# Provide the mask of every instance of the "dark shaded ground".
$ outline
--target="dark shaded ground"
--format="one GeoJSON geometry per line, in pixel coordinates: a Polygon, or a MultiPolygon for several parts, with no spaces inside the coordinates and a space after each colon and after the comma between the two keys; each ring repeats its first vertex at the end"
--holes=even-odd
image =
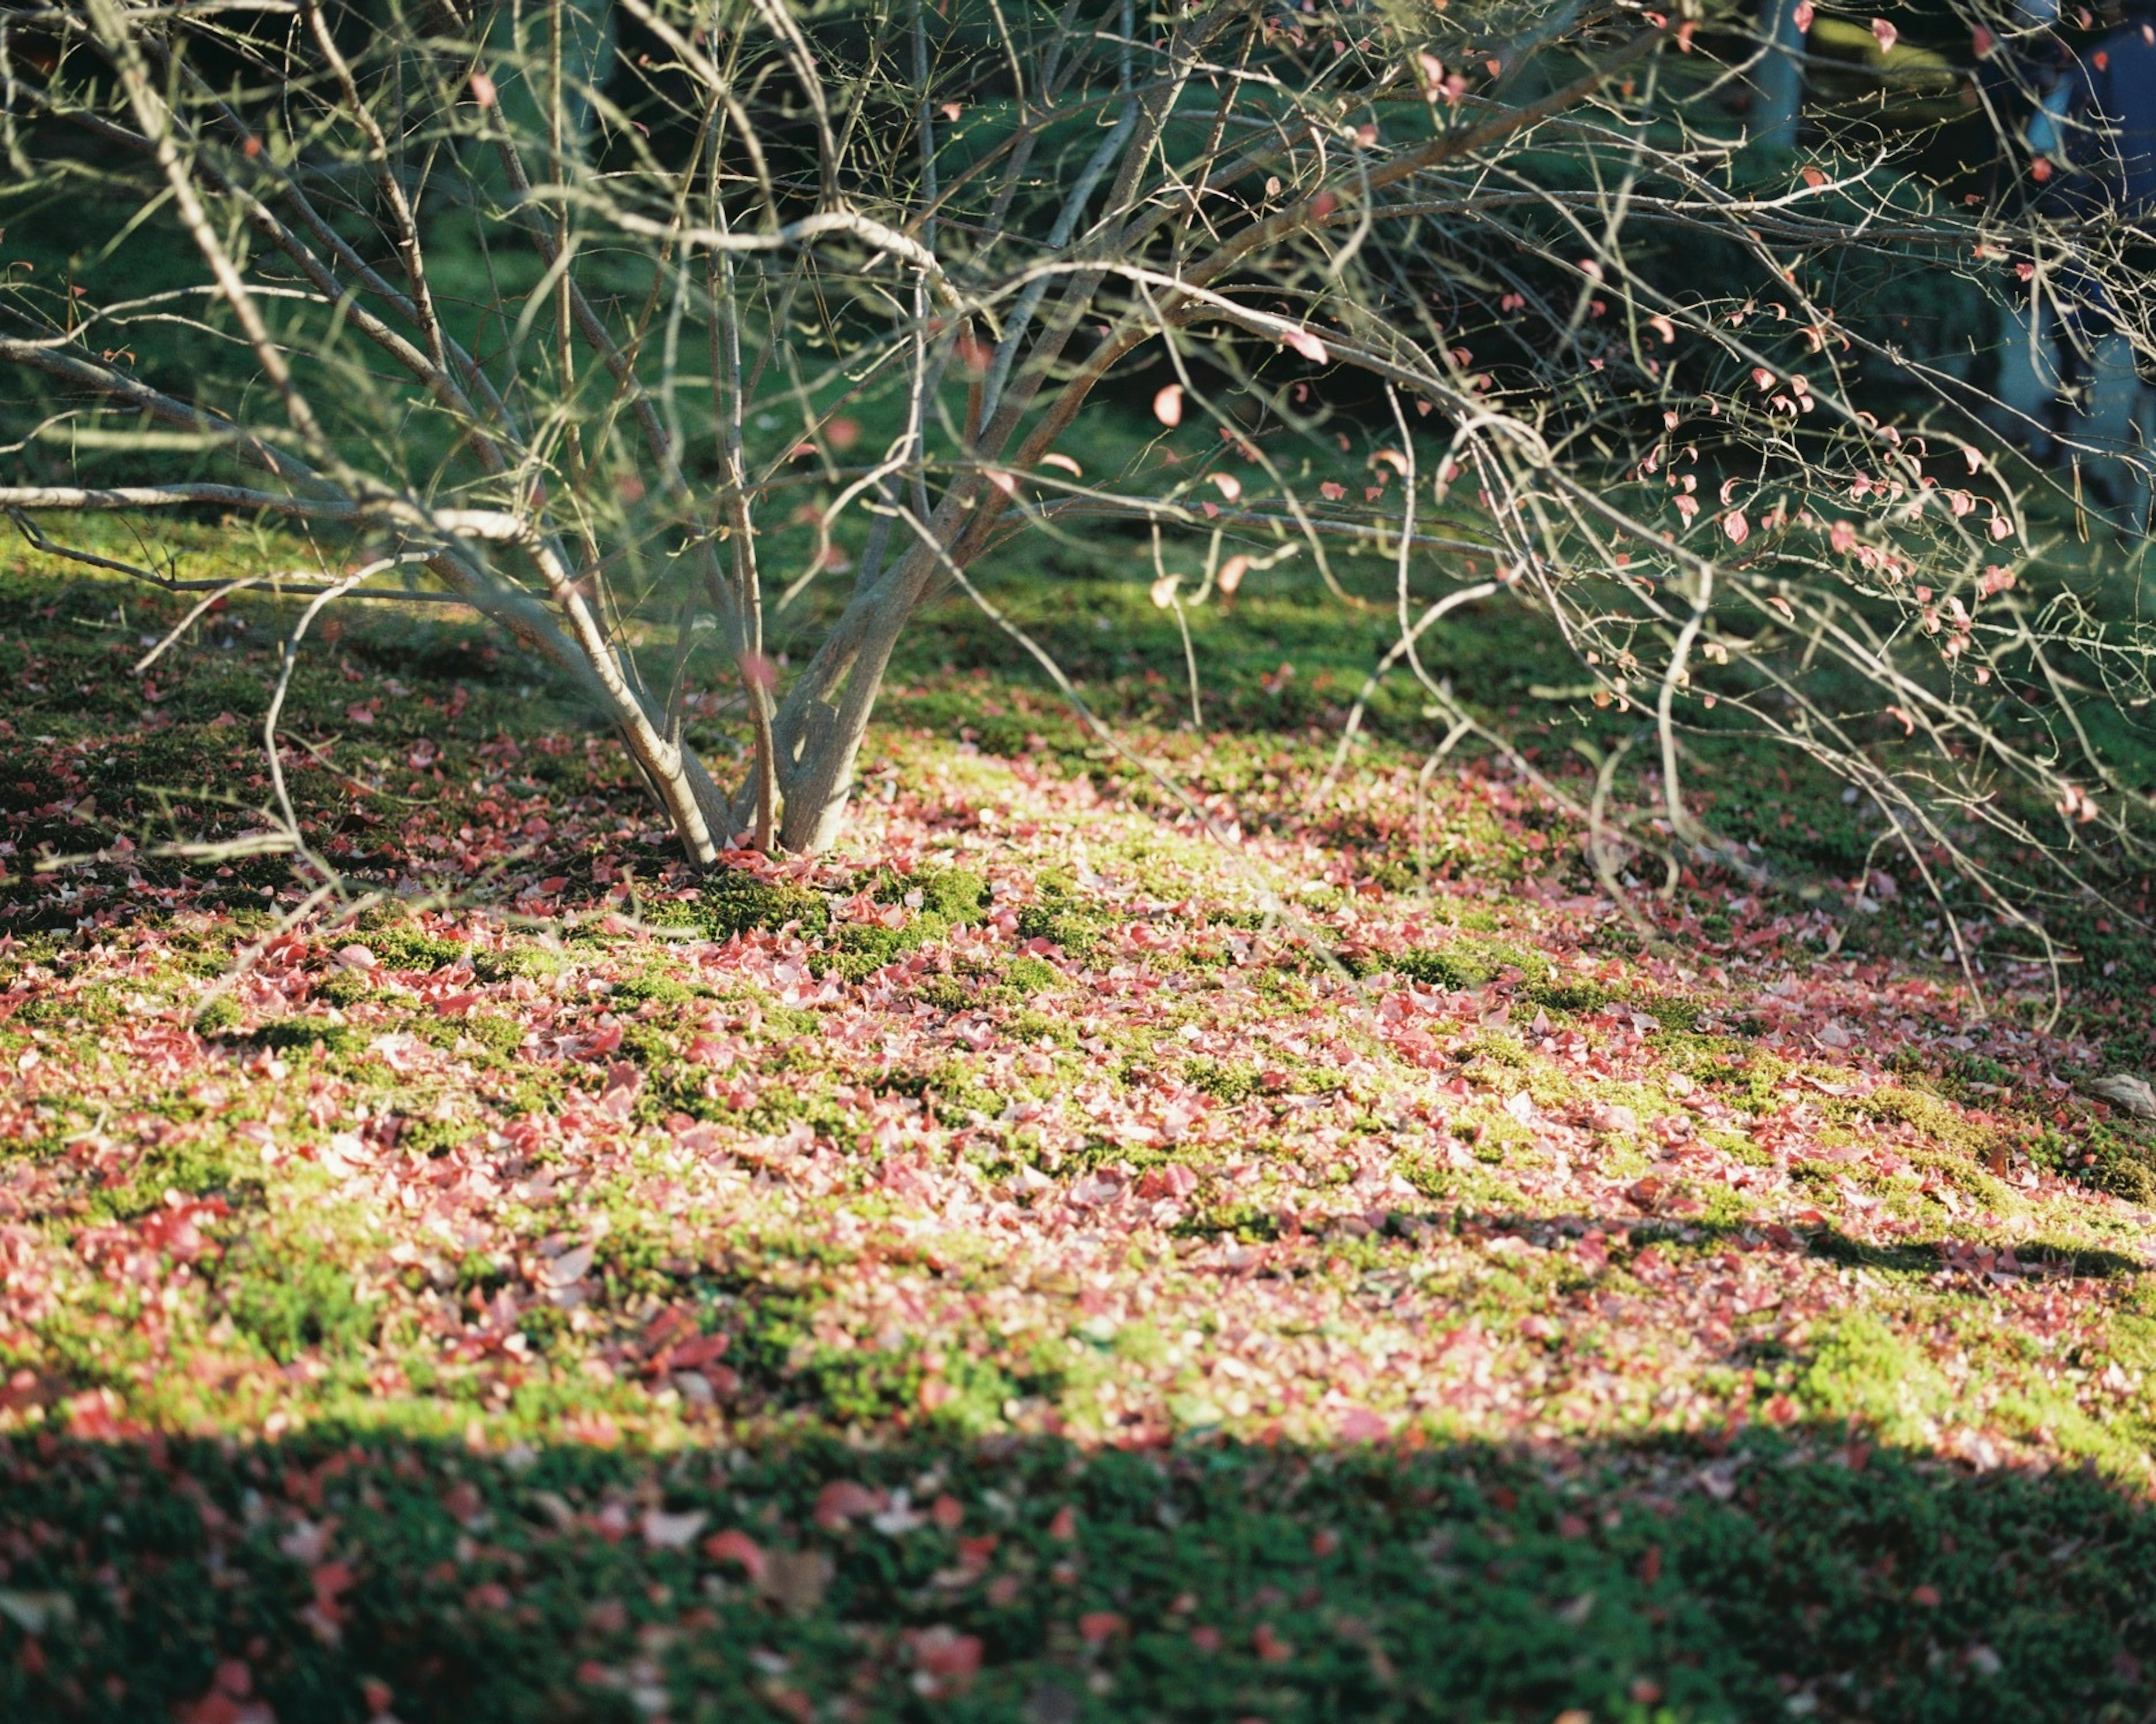
{"type": "Polygon", "coordinates": [[[1053,1442],[634,1455],[580,1447],[503,1453],[319,1434],[284,1445],[25,1442],[4,1451],[3,1711],[9,1718],[363,1720],[377,1706],[405,1720],[830,1718],[1545,1721],[1572,1707],[1594,1719],[2119,1720],[2148,1716],[2143,1665],[2156,1665],[2156,1520],[2087,1476],[1973,1475],[1815,1430],[1799,1440],[1507,1454],[1469,1445],[1403,1454],[1189,1444],[1168,1452],[1082,1455],[1053,1442]]]}

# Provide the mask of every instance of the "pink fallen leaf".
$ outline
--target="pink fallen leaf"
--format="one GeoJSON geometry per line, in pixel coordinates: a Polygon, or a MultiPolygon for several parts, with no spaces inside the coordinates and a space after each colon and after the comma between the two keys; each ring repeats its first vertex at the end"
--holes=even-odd
{"type": "Polygon", "coordinates": [[[702,1529],[709,1516],[704,1510],[671,1513],[655,1507],[646,1510],[641,1519],[640,1532],[647,1547],[653,1549],[681,1550],[688,1547],[702,1529]]]}
{"type": "Polygon", "coordinates": [[[762,1581],[767,1571],[766,1557],[761,1547],[745,1532],[737,1529],[728,1529],[714,1534],[705,1540],[702,1547],[705,1555],[714,1562],[731,1562],[738,1564],[752,1583],[762,1581]]]}
{"type": "Polygon", "coordinates": [[[1892,51],[1898,39],[1898,31],[1896,26],[1886,19],[1875,18],[1871,22],[1870,29],[1882,52],[1892,51]]]}
{"type": "Polygon", "coordinates": [[[1157,392],[1152,403],[1152,413],[1160,423],[1171,428],[1179,425],[1183,417],[1183,392],[1180,384],[1166,385],[1157,392]]]}
{"type": "Polygon", "coordinates": [[[854,1481],[835,1480],[826,1485],[819,1493],[813,1517],[818,1526],[834,1531],[850,1521],[880,1511],[889,1500],[882,1494],[854,1481]]]}

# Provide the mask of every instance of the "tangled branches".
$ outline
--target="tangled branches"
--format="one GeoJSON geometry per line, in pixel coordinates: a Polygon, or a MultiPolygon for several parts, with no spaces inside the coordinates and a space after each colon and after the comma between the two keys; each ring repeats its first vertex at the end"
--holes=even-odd
{"type": "MultiPolygon", "coordinates": [[[[2046,555],[2087,524],[2084,470],[2131,473],[2138,444],[2065,430],[2067,479],[2030,466],[1986,430],[2023,413],[1986,357],[2038,276],[2140,329],[2130,213],[2046,208],[2006,191],[2025,166],[1949,59],[1895,48],[1833,64],[1808,5],[1745,18],[1608,0],[1462,5],[1208,0],[1165,8],[870,0],[798,14],[781,0],[553,0],[500,8],[446,0],[282,0],[213,7],[100,1],[0,8],[0,93],[22,230],[68,222],[154,261],[129,291],[79,292],[49,264],[0,282],[0,341],[25,474],[0,497],[14,511],[224,509],[293,523],[481,610],[586,686],[696,859],[733,841],[814,849],[834,840],[891,648],[909,618],[1015,536],[1065,536],[1081,521],[1206,546],[1199,585],[1156,584],[1163,604],[1204,603],[1276,566],[1397,616],[1387,670],[1416,676],[1450,737],[1486,728],[1419,645],[1431,619],[1465,603],[1528,603],[1553,617],[1590,679],[1582,696],[1650,743],[1667,844],[1710,845],[1684,791],[1693,740],[1749,728],[1825,762],[1879,806],[1890,843],[1928,880],[1956,873],[2010,921],[2026,918],[2026,874],[1998,858],[2045,856],[2079,887],[2143,854],[2149,797],[2130,755],[2150,690],[2148,632],[2102,582],[2066,584],[2046,555]],[[716,686],[735,687],[747,735],[737,782],[716,782],[687,733],[716,686]],[[1152,402],[1154,438],[1114,471],[1090,472],[1099,415],[1126,426],[1152,402]],[[766,649],[775,618],[819,630],[797,664],[766,649]],[[1789,67],[1806,58],[1824,107],[1798,128],[1789,67]],[[1383,589],[1339,557],[1348,546],[1383,553],[1383,589]],[[805,526],[807,550],[780,569],[773,549],[805,526]]],[[[327,570],[321,588],[383,592],[327,570]]]]}

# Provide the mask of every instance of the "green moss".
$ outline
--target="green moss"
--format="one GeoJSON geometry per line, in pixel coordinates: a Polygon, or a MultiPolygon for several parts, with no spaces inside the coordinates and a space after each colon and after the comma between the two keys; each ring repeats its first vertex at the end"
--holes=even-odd
{"type": "Polygon", "coordinates": [[[374,996],[380,990],[362,972],[339,968],[316,982],[313,991],[316,997],[337,1008],[346,1008],[358,1004],[374,996]]]}
{"type": "Polygon", "coordinates": [[[1017,916],[1016,931],[1022,940],[1047,940],[1073,957],[1083,958],[1092,952],[1101,937],[1101,919],[1074,908],[1037,903],[1021,909],[1017,916]]]}
{"type": "Polygon", "coordinates": [[[1614,996],[1611,990],[1589,978],[1576,977],[1533,982],[1521,990],[1521,999],[1537,1008],[1568,1014],[1592,1013],[1607,1004],[1614,996]]]}
{"type": "Polygon", "coordinates": [[[829,909],[820,894],[801,885],[766,880],[742,870],[722,870],[705,885],[696,901],[701,921],[712,939],[721,939],[756,931],[775,932],[796,924],[806,936],[819,936],[829,925],[829,909]]]}
{"type": "Polygon", "coordinates": [[[546,980],[559,973],[567,962],[562,952],[536,945],[518,945],[490,952],[474,952],[471,956],[476,977],[485,983],[497,984],[519,977],[534,980],[546,980]]]}
{"type": "Polygon", "coordinates": [[[331,1024],[320,1019],[295,1017],[274,1020],[258,1028],[252,1039],[262,1046],[282,1052],[307,1054],[318,1044],[331,1055],[354,1055],[364,1050],[370,1038],[367,1031],[351,1025],[331,1024]]]}
{"type": "Polygon", "coordinates": [[[461,1021],[463,1032],[496,1054],[506,1057],[514,1053],[521,1046],[526,1032],[521,1024],[510,1018],[489,1013],[474,1013],[461,1021]]]}
{"type": "Polygon", "coordinates": [[[237,1028],[244,1018],[236,1002],[228,994],[220,994],[201,1008],[195,1016],[194,1027],[198,1034],[208,1037],[220,1035],[237,1028]]]}
{"type": "Polygon", "coordinates": [[[1225,1233],[1245,1244],[1270,1242],[1281,1237],[1281,1223],[1276,1213],[1252,1203],[1238,1203],[1196,1209],[1170,1229],[1177,1238],[1211,1238],[1225,1233]]]}
{"type": "Polygon", "coordinates": [[[1931,1423],[1953,1411],[1956,1398],[1953,1386],[1919,1342],[1902,1337],[1871,1312],[1857,1312],[1838,1317],[1822,1326],[1796,1386],[1807,1409],[1830,1419],[1859,1419],[1887,1441],[1921,1444],[1929,1439],[1931,1423]]]}
{"type": "Polygon", "coordinates": [[[25,1027],[49,1028],[82,1028],[102,1026],[116,1021],[124,1011],[121,993],[110,985],[100,983],[83,987],[67,993],[45,993],[23,1003],[15,1013],[15,1021],[25,1027]]]}
{"type": "Polygon", "coordinates": [[[613,985],[610,998],[617,1003],[633,1005],[653,1003],[670,1006],[688,1006],[701,997],[708,997],[708,990],[698,989],[663,972],[653,972],[620,978],[613,985]]]}
{"type": "Polygon", "coordinates": [[[1230,1104],[1240,1104],[1257,1093],[1260,1088],[1260,1074],[1255,1067],[1233,1065],[1201,1057],[1186,1060],[1183,1070],[1184,1080],[1217,1100],[1230,1104]]]}
{"type": "Polygon", "coordinates": [[[280,1363],[288,1363],[317,1348],[326,1357],[352,1354],[373,1336],[377,1311],[357,1298],[352,1271],[327,1229],[284,1226],[248,1232],[234,1244],[218,1269],[217,1286],[220,1302],[235,1327],[280,1363]]]}
{"type": "Polygon", "coordinates": [[[940,916],[950,926],[967,926],[978,921],[991,902],[986,878],[976,870],[962,868],[946,869],[924,869],[886,886],[878,895],[887,901],[907,902],[916,891],[921,895],[918,908],[922,914],[940,916]]]}
{"type": "Polygon", "coordinates": [[[363,932],[363,942],[382,966],[391,970],[430,971],[452,964],[465,957],[470,950],[466,943],[440,938],[408,923],[377,927],[363,932]]]}
{"type": "Polygon", "coordinates": [[[1055,967],[1030,954],[1022,954],[1010,961],[1004,972],[1006,982],[1023,997],[1053,989],[1064,985],[1065,977],[1055,967]]]}

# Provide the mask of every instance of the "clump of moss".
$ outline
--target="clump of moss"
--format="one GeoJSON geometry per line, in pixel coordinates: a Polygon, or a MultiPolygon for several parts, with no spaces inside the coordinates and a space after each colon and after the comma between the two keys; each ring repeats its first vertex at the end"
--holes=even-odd
{"type": "Polygon", "coordinates": [[[1176,1237],[1209,1238],[1225,1234],[1246,1244],[1272,1242],[1280,1237],[1281,1224],[1278,1216],[1254,1203],[1242,1203],[1199,1209],[1175,1224],[1170,1232],[1176,1237]]]}
{"type": "Polygon", "coordinates": [[[356,971],[336,970],[316,983],[313,991],[316,997],[339,1008],[348,1008],[366,1000],[376,992],[375,985],[362,974],[356,971]]]}
{"type": "Polygon", "coordinates": [[[1416,947],[1391,957],[1384,963],[1397,974],[1427,987],[1439,986],[1453,990],[1474,988],[1486,983],[1495,972],[1479,955],[1459,945],[1440,947],[1416,947]]]}
{"type": "Polygon", "coordinates": [[[536,980],[546,979],[559,972],[566,962],[560,953],[539,946],[518,946],[471,954],[475,974],[480,980],[492,985],[519,977],[536,980]]]}
{"type": "Polygon", "coordinates": [[[1591,1013],[1609,1003],[1614,997],[1612,991],[1598,983],[1584,977],[1553,978],[1531,983],[1522,989],[1521,1000],[1537,1008],[1569,1014],[1591,1013]]]}
{"type": "Polygon", "coordinates": [[[742,870],[723,870],[706,884],[697,900],[698,919],[711,938],[721,939],[754,931],[776,931],[797,924],[803,934],[812,938],[824,934],[829,924],[829,909],[820,895],[801,885],[766,880],[742,870]]]}
{"type": "Polygon", "coordinates": [[[197,1013],[194,1021],[194,1029],[198,1034],[206,1037],[218,1036],[238,1028],[243,1020],[243,1015],[238,1005],[228,994],[220,994],[210,1001],[197,1013]]]}
{"type": "Polygon", "coordinates": [[[653,1003],[672,1006],[686,1005],[699,997],[699,991],[674,977],[655,973],[647,973],[623,978],[614,983],[611,997],[615,1002],[630,1004],[653,1003]]]}
{"type": "Polygon", "coordinates": [[[392,924],[370,927],[362,925],[361,938],[382,966],[391,970],[432,971],[455,962],[465,957],[469,949],[465,943],[439,937],[410,924],[392,924]]]}
{"type": "Polygon", "coordinates": [[[908,897],[914,890],[921,892],[920,910],[924,916],[937,916],[952,926],[966,926],[979,921],[991,902],[987,881],[978,871],[968,869],[955,868],[945,870],[923,870],[911,876],[901,897],[908,897]]]}
{"type": "Polygon", "coordinates": [[[297,1017],[275,1020],[259,1026],[253,1039],[260,1045],[277,1051],[305,1054],[319,1042],[328,1054],[352,1054],[362,1050],[367,1039],[364,1032],[352,1026],[330,1024],[318,1019],[297,1017]]]}
{"type": "Polygon", "coordinates": [[[1260,1075],[1253,1067],[1226,1065],[1207,1058],[1194,1058],[1185,1062],[1183,1078],[1193,1086],[1219,1101],[1233,1105],[1243,1102],[1256,1093],[1260,1086],[1260,1075]]]}
{"type": "Polygon", "coordinates": [[[1918,1444],[1928,1439],[1928,1422],[1948,1411],[1955,1403],[1953,1386],[1918,1345],[1903,1338],[1870,1313],[1855,1313],[1835,1321],[1818,1340],[1797,1387],[1807,1410],[1834,1419],[1859,1419],[1889,1440],[1918,1444]]]}
{"type": "Polygon", "coordinates": [[[285,1237],[273,1231],[249,1234],[228,1253],[217,1276],[222,1301],[234,1326],[280,1363],[289,1363],[315,1347],[331,1356],[352,1352],[370,1340],[376,1323],[376,1311],[359,1300],[350,1269],[341,1266],[322,1239],[285,1237]]]}

